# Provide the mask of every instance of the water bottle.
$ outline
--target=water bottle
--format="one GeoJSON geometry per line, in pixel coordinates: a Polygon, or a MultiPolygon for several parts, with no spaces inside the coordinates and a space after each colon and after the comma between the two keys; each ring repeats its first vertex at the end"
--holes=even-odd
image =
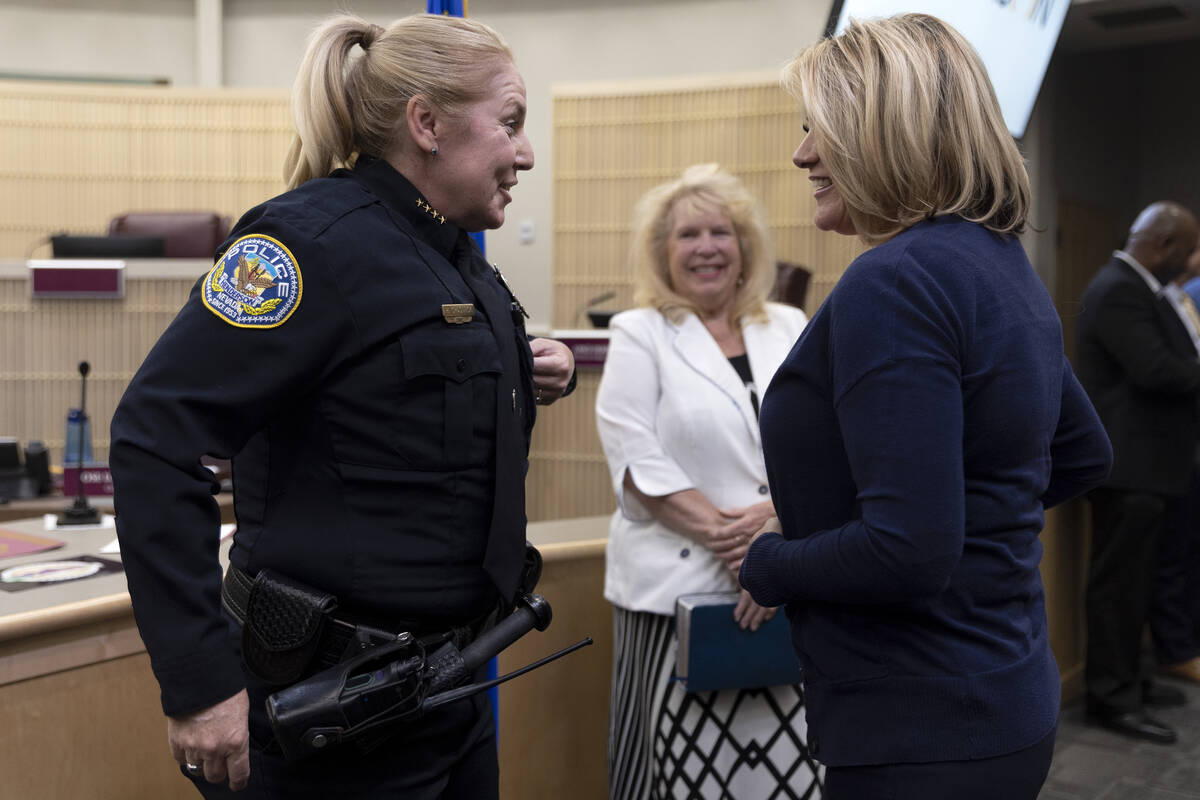
{"type": "Polygon", "coordinates": [[[64,467],[79,465],[82,452],[82,464],[89,464],[93,462],[92,442],[89,418],[79,408],[72,408],[68,412],[63,463],[64,467]]]}

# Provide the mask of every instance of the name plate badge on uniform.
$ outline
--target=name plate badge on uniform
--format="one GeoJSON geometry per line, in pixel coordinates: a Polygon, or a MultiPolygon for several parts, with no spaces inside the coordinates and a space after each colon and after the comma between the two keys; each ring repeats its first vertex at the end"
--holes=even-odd
{"type": "Polygon", "coordinates": [[[460,304],[442,304],[442,313],[446,322],[453,324],[463,324],[471,321],[475,311],[474,305],[470,303],[464,303],[460,304]]]}

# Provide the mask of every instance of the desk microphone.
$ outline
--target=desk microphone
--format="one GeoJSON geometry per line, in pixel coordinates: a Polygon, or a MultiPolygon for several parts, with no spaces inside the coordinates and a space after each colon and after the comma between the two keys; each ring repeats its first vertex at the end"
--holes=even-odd
{"type": "Polygon", "coordinates": [[[57,515],[58,526],[79,525],[96,525],[100,523],[100,516],[97,510],[89,504],[84,492],[83,468],[85,448],[83,438],[86,427],[86,378],[91,367],[87,361],[81,361],[78,368],[81,376],[81,395],[78,451],[77,494],[72,505],[57,515]]]}
{"type": "Polygon", "coordinates": [[[598,304],[612,299],[616,297],[616,291],[609,291],[588,299],[585,304],[577,310],[575,317],[575,324],[578,324],[586,311],[598,304]]]}

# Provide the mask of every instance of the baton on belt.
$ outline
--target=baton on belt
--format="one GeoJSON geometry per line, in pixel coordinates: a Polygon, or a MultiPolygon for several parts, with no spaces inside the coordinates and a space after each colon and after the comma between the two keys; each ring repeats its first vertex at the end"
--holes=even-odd
{"type": "Polygon", "coordinates": [[[292,762],[326,750],[334,745],[353,741],[381,728],[415,720],[440,705],[468,697],[526,673],[592,643],[590,637],[494,680],[462,686],[480,667],[533,628],[544,632],[553,617],[550,605],[542,595],[526,593],[519,600],[513,613],[459,651],[453,642],[446,642],[430,654],[410,633],[401,633],[391,641],[270,695],[266,700],[268,717],[284,756],[292,762]]]}

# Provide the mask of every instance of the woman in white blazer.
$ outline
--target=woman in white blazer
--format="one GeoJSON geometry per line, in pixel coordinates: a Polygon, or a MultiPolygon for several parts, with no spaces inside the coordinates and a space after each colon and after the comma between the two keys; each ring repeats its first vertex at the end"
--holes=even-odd
{"type": "MultiPolygon", "coordinates": [[[[761,208],[738,179],[711,164],[690,167],[681,178],[652,189],[637,205],[632,253],[636,274],[635,308],[612,318],[610,344],[596,404],[598,426],[619,506],[611,521],[604,596],[614,605],[614,672],[610,711],[609,760],[610,797],[625,799],[688,797],[803,797],[817,777],[803,740],[802,694],[797,686],[691,694],[674,677],[677,642],[674,631],[675,600],[682,594],[738,591],[736,576],[748,539],[775,513],[770,499],[757,418],[758,398],[806,324],[803,311],[765,300],[774,273],[773,258],[761,208]],[[791,747],[770,747],[782,737],[791,747]]],[[[739,625],[754,631],[773,614],[742,591],[734,615],[739,625]]]]}

